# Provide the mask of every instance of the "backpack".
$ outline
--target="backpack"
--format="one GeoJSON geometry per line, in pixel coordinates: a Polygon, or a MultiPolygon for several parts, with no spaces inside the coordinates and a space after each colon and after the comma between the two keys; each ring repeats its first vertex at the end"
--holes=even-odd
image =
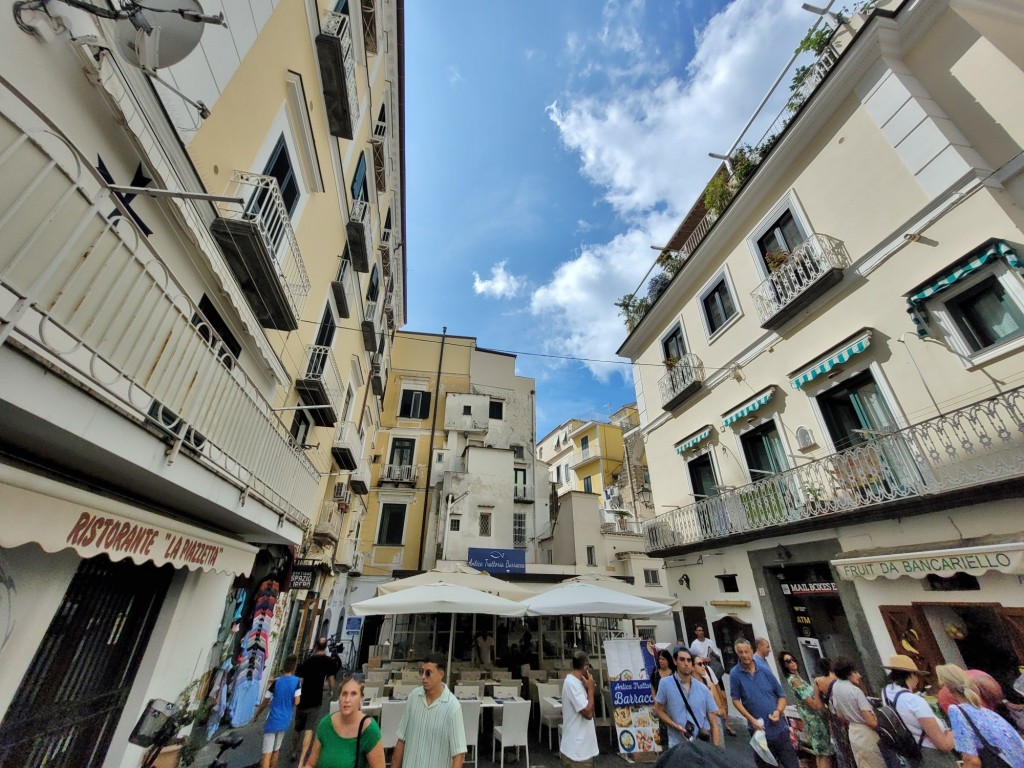
{"type": "Polygon", "coordinates": [[[925,736],[923,730],[920,739],[916,739],[896,710],[896,705],[900,697],[910,691],[903,689],[896,694],[891,703],[887,702],[883,692],[882,706],[875,708],[875,714],[878,722],[877,731],[879,739],[879,746],[884,749],[888,749],[915,764],[922,758],[921,745],[925,736]]]}

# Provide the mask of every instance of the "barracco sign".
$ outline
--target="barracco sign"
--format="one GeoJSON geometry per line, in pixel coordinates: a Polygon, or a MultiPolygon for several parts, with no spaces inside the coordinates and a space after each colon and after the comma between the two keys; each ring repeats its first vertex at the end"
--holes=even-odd
{"type": "Polygon", "coordinates": [[[467,562],[469,566],[489,573],[526,573],[525,551],[512,549],[494,549],[469,547],[467,562]]]}
{"type": "Polygon", "coordinates": [[[832,563],[842,579],[851,580],[858,578],[872,580],[880,576],[893,579],[905,576],[920,579],[930,574],[948,577],[958,572],[979,576],[993,570],[1007,574],[1024,573],[1024,543],[1015,542],[1010,544],[975,547],[967,547],[961,550],[951,550],[836,559],[832,563]]]}

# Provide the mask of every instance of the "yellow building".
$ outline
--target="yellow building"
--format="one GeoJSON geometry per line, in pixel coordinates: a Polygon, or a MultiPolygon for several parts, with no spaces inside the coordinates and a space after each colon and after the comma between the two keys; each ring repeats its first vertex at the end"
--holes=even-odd
{"type": "Polygon", "coordinates": [[[390,0],[332,4],[310,0],[241,1],[226,7],[223,27],[212,13],[196,21],[169,14],[112,20],[71,5],[14,9],[19,23],[0,26],[0,164],[5,184],[0,205],[0,405],[5,459],[0,460],[0,566],[8,589],[4,668],[0,678],[0,762],[138,766],[143,749],[127,741],[148,700],[224,694],[214,668],[243,658],[247,676],[263,687],[277,658],[339,628],[328,598],[355,557],[341,546],[345,530],[362,518],[370,485],[369,454],[380,418],[392,333],[405,321],[402,2],[390,0]],[[46,661],[53,644],[96,665],[76,683],[46,661]],[[76,606],[93,616],[72,638],[59,618],[76,606]],[[62,691],[59,706],[27,697],[30,690],[62,691]],[[94,706],[96,689],[110,694],[110,706],[94,706]],[[74,728],[62,713],[74,710],[74,728]]]}
{"type": "Polygon", "coordinates": [[[673,238],[663,260],[674,276],[662,293],[630,306],[629,335],[619,351],[633,361],[640,422],[658,515],[644,525],[647,553],[664,557],[688,624],[708,625],[724,652],[737,636],[768,635],[778,647],[802,650],[806,669],[820,656],[851,655],[877,682],[883,658],[912,649],[919,667],[945,662],[984,667],[1005,683],[1024,659],[1020,502],[1024,320],[1024,195],[1021,184],[1024,102],[1003,97],[1024,84],[1022,19],[997,2],[935,2],[877,3],[869,15],[858,13],[829,34],[815,34],[819,49],[795,76],[791,101],[763,140],[735,148],[673,238]]]}

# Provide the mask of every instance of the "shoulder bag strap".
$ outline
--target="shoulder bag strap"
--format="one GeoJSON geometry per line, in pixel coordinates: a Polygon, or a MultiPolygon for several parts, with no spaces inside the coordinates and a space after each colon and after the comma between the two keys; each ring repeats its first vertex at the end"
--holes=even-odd
{"type": "Polygon", "coordinates": [[[972,729],[981,741],[983,745],[994,752],[1001,757],[1002,753],[1000,749],[991,744],[969,716],[966,710],[963,706],[957,706],[958,711],[963,715],[972,729]]]}
{"type": "MultiPolygon", "coordinates": [[[[897,706],[897,702],[902,695],[906,693],[912,693],[907,689],[901,689],[894,696],[890,705],[899,719],[907,729],[909,731],[909,727],[899,712],[897,706]]],[[[922,747],[925,734],[923,727],[921,729],[921,734],[918,740],[918,747],[922,747]]],[[[884,704],[886,701],[886,696],[883,688],[882,700],[884,704]]]]}
{"type": "Polygon", "coordinates": [[[834,686],[839,680],[833,680],[829,685],[823,697],[826,705],[831,707],[831,700],[834,686]]]}
{"type": "Polygon", "coordinates": [[[699,730],[702,727],[691,707],[678,679],[678,678],[674,672],[672,676],[686,708],[694,724],[694,727],[699,730]]]}
{"type": "Polygon", "coordinates": [[[354,763],[353,764],[354,768],[359,768],[361,760],[360,745],[362,733],[370,717],[369,715],[363,715],[365,716],[361,719],[357,728],[357,733],[355,747],[354,763]]]}

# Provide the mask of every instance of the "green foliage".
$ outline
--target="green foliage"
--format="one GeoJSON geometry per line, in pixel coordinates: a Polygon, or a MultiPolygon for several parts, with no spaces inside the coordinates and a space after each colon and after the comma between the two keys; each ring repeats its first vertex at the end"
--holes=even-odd
{"type": "Polygon", "coordinates": [[[706,210],[716,216],[721,215],[731,201],[734,194],[733,190],[729,185],[726,175],[722,174],[717,174],[708,184],[704,193],[704,205],[706,210]]]}
{"type": "Polygon", "coordinates": [[[635,328],[650,309],[652,302],[647,298],[638,298],[633,294],[627,294],[615,302],[615,306],[619,308],[619,314],[623,316],[628,330],[631,331],[635,328]]]}
{"type": "Polygon", "coordinates": [[[683,259],[679,256],[677,251],[665,250],[660,253],[656,261],[659,266],[670,276],[674,276],[683,265],[683,259]]]}
{"type": "Polygon", "coordinates": [[[808,31],[796,49],[795,53],[811,52],[816,56],[820,56],[827,47],[832,38],[835,30],[827,25],[822,25],[816,29],[813,28],[808,31]]]}
{"type": "Polygon", "coordinates": [[[757,166],[758,162],[755,158],[758,152],[748,145],[745,144],[740,146],[736,149],[731,157],[731,163],[733,171],[732,183],[735,189],[739,189],[757,166]]]}

